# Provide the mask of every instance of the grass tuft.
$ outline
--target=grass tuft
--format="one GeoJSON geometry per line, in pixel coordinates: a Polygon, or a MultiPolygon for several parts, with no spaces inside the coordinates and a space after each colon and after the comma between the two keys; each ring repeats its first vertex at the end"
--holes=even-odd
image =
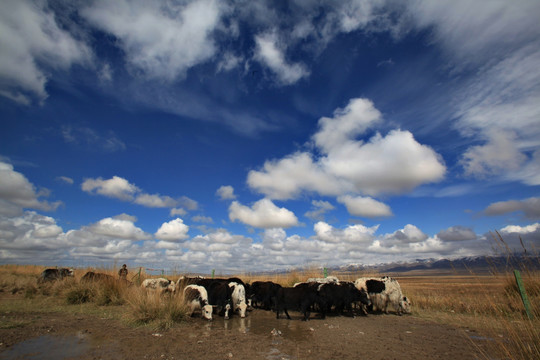
{"type": "Polygon", "coordinates": [[[129,291],[126,298],[127,304],[131,310],[128,313],[128,319],[137,324],[152,324],[161,329],[172,327],[175,323],[179,323],[186,320],[189,314],[188,309],[183,300],[183,294],[178,294],[174,295],[168,294],[163,295],[158,292],[148,291],[138,288],[134,288],[129,291]]]}

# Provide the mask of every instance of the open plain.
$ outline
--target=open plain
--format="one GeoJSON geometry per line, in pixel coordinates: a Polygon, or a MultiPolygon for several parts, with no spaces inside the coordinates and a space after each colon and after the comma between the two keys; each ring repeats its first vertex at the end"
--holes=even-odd
{"type": "MultiPolygon", "coordinates": [[[[82,292],[79,282],[84,270],[76,270],[75,278],[54,285],[36,286],[37,270],[2,267],[0,274],[0,355],[3,359],[59,359],[63,358],[84,359],[403,359],[473,359],[492,358],[533,359],[538,353],[538,320],[529,321],[525,319],[518,299],[504,293],[509,285],[507,276],[441,275],[398,277],[404,293],[412,300],[413,312],[409,315],[398,316],[394,313],[363,316],[358,314],[330,315],[323,319],[316,313],[312,313],[309,321],[300,321],[301,313],[291,312],[292,320],[276,319],[275,313],[259,309],[251,310],[244,320],[234,315],[229,321],[218,316],[212,321],[188,317],[174,305],[182,300],[179,295],[156,299],[143,296],[139,288],[108,290],[73,304],[73,294],[82,292]]],[[[291,282],[306,280],[309,274],[291,273],[268,279],[289,286],[291,282]]],[[[533,288],[530,298],[537,315],[538,297],[533,288]]],[[[244,275],[246,281],[261,280],[255,276],[244,275]]],[[[342,274],[346,280],[358,275],[342,274]]]]}

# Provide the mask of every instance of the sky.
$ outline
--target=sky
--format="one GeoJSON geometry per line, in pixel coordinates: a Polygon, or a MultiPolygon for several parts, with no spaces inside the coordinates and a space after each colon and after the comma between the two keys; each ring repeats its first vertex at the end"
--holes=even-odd
{"type": "Polygon", "coordinates": [[[445,1],[410,0],[306,1],[190,1],[104,0],[86,1],[4,0],[0,2],[0,263],[87,267],[128,265],[185,272],[254,272],[318,266],[366,265],[488,255],[499,252],[497,231],[512,251],[537,251],[540,246],[540,65],[540,2],[535,0],[445,1]]]}

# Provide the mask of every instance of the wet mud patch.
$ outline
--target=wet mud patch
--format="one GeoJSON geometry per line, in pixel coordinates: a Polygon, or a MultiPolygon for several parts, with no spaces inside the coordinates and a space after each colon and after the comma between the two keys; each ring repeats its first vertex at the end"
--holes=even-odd
{"type": "Polygon", "coordinates": [[[170,329],[162,331],[149,327],[133,327],[119,320],[105,319],[89,315],[76,315],[64,313],[44,314],[1,314],[0,320],[15,321],[22,325],[12,328],[0,328],[0,358],[17,358],[16,354],[24,353],[27,359],[38,357],[42,344],[63,341],[56,345],[77,353],[70,358],[85,359],[260,359],[268,360],[323,359],[387,359],[392,358],[429,359],[475,359],[479,355],[472,339],[462,330],[447,326],[433,323],[412,316],[376,315],[353,317],[334,316],[321,319],[314,317],[308,322],[300,321],[300,315],[291,313],[292,320],[275,318],[275,313],[255,309],[244,319],[235,316],[228,320],[218,317],[211,322],[198,318],[193,318],[170,329]]]}
{"type": "Polygon", "coordinates": [[[90,344],[85,337],[80,335],[68,336],[45,335],[27,340],[16,344],[6,351],[2,353],[2,359],[9,360],[21,359],[50,360],[74,358],[80,357],[90,349],[90,344]]]}

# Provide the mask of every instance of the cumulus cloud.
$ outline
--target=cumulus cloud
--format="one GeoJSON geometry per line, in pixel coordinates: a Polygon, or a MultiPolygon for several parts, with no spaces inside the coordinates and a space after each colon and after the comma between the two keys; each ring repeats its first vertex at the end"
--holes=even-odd
{"type": "Polygon", "coordinates": [[[540,198],[536,197],[526,199],[522,200],[515,200],[503,201],[490,204],[484,211],[484,214],[491,216],[496,216],[514,212],[518,211],[523,212],[526,218],[532,219],[536,219],[540,218],[540,198]]]}
{"type": "Polygon", "coordinates": [[[81,13],[93,26],[115,36],[126,56],[126,60],[130,66],[147,77],[171,81],[184,78],[188,69],[213,57],[217,48],[212,38],[212,33],[219,24],[223,11],[224,6],[219,1],[209,0],[193,1],[185,3],[170,2],[164,3],[156,3],[144,1],[131,1],[122,0],[114,2],[102,1],[97,1],[86,7],[81,13]]]}
{"type": "Polygon", "coordinates": [[[82,190],[91,194],[97,194],[125,201],[129,201],[143,206],[157,208],[171,208],[170,216],[181,215],[185,215],[185,209],[191,210],[195,210],[199,207],[197,202],[185,196],[176,199],[169,196],[154,194],[149,194],[145,193],[139,188],[125,179],[118,176],[114,176],[110,179],[105,180],[101,177],[94,179],[86,179],[81,186],[82,190]],[[182,208],[175,208],[182,205],[182,208]]]}
{"type": "Polygon", "coordinates": [[[88,227],[88,229],[91,233],[117,239],[127,239],[136,241],[141,240],[147,240],[151,238],[151,236],[139,228],[134,225],[135,219],[131,217],[122,215],[123,216],[105,218],[88,227]]]}
{"type": "Polygon", "coordinates": [[[0,2],[0,56],[0,95],[8,98],[20,104],[28,105],[35,99],[42,102],[48,95],[45,88],[51,71],[58,69],[67,71],[73,64],[87,65],[91,64],[92,53],[88,46],[76,38],[60,25],[55,15],[48,7],[46,2],[38,2],[23,0],[8,0],[0,2]]]}
{"type": "Polygon", "coordinates": [[[183,223],[183,219],[177,218],[170,221],[162,224],[161,226],[155,234],[155,237],[161,240],[168,241],[182,241],[189,238],[188,232],[190,227],[183,223]]]}
{"type": "Polygon", "coordinates": [[[219,200],[227,200],[236,199],[236,195],[234,193],[234,188],[231,186],[222,186],[216,191],[216,195],[221,199],[219,200]]]}
{"type": "Polygon", "coordinates": [[[264,194],[270,198],[284,200],[298,197],[302,191],[309,191],[318,193],[322,195],[339,195],[344,189],[349,190],[351,185],[326,172],[320,163],[315,162],[312,154],[305,152],[298,152],[282,159],[266,161],[262,169],[249,171],[247,178],[247,182],[250,187],[264,194]]]}
{"type": "Polygon", "coordinates": [[[423,242],[428,239],[428,235],[424,233],[416,226],[411,224],[407,224],[404,228],[396,231],[394,233],[385,235],[383,239],[384,243],[393,245],[398,244],[404,244],[419,243],[423,242]]]}
{"type": "Polygon", "coordinates": [[[317,192],[322,195],[341,195],[353,192],[369,195],[404,193],[422,184],[439,181],[445,176],[446,168],[440,156],[428,146],[418,143],[409,131],[392,130],[385,136],[377,133],[366,142],[355,138],[380,120],[380,114],[371,101],[366,99],[352,99],[345,108],[336,110],[333,118],[322,117],[319,121],[319,131],[313,135],[314,142],[323,155],[316,159],[312,153],[298,152],[279,160],[267,161],[261,170],[250,170],[247,181],[249,186],[271,198],[280,199],[288,199],[296,197],[303,191],[317,192]]]}
{"type": "Polygon", "coordinates": [[[377,217],[385,217],[392,216],[392,212],[389,206],[372,198],[368,197],[353,197],[349,195],[346,195],[338,197],[338,202],[345,204],[345,205],[350,215],[356,216],[372,218],[377,217]]]}
{"type": "Polygon", "coordinates": [[[344,243],[342,242],[358,244],[369,244],[374,238],[374,234],[378,228],[378,225],[369,228],[361,224],[347,226],[345,229],[337,229],[327,223],[321,221],[316,223],[314,226],[315,238],[322,241],[332,243],[344,243]]]}
{"type": "Polygon", "coordinates": [[[354,141],[357,136],[365,132],[366,130],[382,120],[382,114],[375,108],[373,103],[367,99],[358,98],[351,99],[345,108],[339,108],[335,110],[332,118],[324,117],[318,120],[319,131],[312,137],[319,148],[326,153],[332,152],[332,150],[339,149],[347,142],[354,141]]]}
{"type": "Polygon", "coordinates": [[[62,202],[58,202],[50,203],[44,200],[40,200],[41,197],[47,196],[49,192],[45,189],[37,190],[35,186],[22,174],[14,170],[12,165],[4,162],[0,162],[0,214],[14,216],[22,214],[22,210],[26,208],[47,211],[55,210],[62,202]]]}
{"type": "Polygon", "coordinates": [[[258,228],[286,228],[298,225],[298,220],[294,213],[285,208],[278,208],[271,200],[264,198],[254,203],[251,208],[243,205],[237,201],[233,201],[229,208],[229,218],[232,222],[237,220],[247,225],[258,228]]]}
{"type": "Polygon", "coordinates": [[[94,193],[126,201],[130,201],[134,199],[134,194],[140,191],[140,189],[123,178],[114,175],[111,179],[105,180],[100,177],[96,179],[86,179],[82,184],[82,190],[89,193],[94,193]]]}

